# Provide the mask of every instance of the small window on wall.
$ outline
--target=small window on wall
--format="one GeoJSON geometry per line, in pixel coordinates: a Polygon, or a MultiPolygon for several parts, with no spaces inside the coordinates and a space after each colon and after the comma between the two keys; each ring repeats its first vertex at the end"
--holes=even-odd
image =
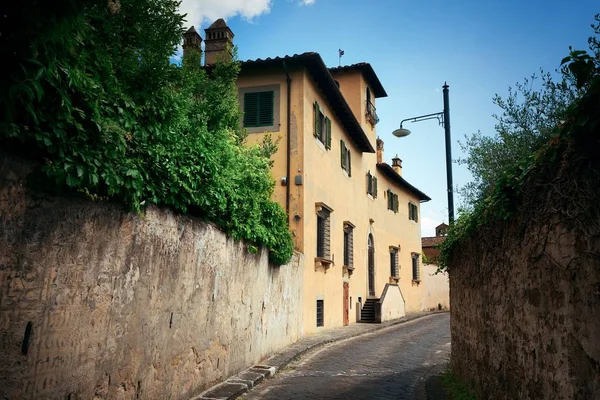
{"type": "Polygon", "coordinates": [[[351,156],[350,151],[346,146],[344,141],[340,139],[341,159],[341,168],[347,172],[349,177],[350,175],[351,177],[351,156]]]}
{"type": "Polygon", "coordinates": [[[390,276],[393,278],[397,278],[399,275],[399,265],[398,248],[396,247],[390,247],[390,276]]]}
{"type": "Polygon", "coordinates": [[[314,135],[319,141],[325,145],[326,149],[331,149],[331,120],[323,114],[322,110],[317,102],[315,102],[313,107],[314,115],[314,135]]]}
{"type": "Polygon", "coordinates": [[[317,327],[323,327],[324,325],[324,300],[317,300],[316,303],[316,323],[317,327]]]}
{"type": "Polygon", "coordinates": [[[264,91],[260,92],[250,92],[244,94],[244,115],[243,124],[245,128],[268,126],[272,126],[274,123],[274,91],[264,91]]]}
{"type": "Polygon", "coordinates": [[[420,263],[419,265],[420,254],[416,253],[412,253],[412,280],[415,281],[420,281],[420,263]]]}
{"type": "Polygon", "coordinates": [[[418,222],[418,207],[414,203],[410,202],[409,201],[408,206],[409,219],[414,221],[417,222],[418,222]]]}
{"type": "Polygon", "coordinates": [[[367,176],[367,194],[371,195],[373,198],[377,198],[377,178],[369,173],[368,171],[367,176]]]}
{"type": "Polygon", "coordinates": [[[387,193],[388,209],[394,211],[394,213],[397,213],[398,211],[399,206],[398,201],[398,195],[394,193],[390,190],[388,190],[387,193]]]}

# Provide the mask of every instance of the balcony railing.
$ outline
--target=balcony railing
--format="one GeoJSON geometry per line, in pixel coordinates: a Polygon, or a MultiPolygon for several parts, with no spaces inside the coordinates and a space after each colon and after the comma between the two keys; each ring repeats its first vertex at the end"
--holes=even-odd
{"type": "Polygon", "coordinates": [[[366,106],[366,116],[369,121],[374,125],[375,125],[379,122],[379,118],[377,115],[375,106],[369,101],[367,99],[366,106]]]}

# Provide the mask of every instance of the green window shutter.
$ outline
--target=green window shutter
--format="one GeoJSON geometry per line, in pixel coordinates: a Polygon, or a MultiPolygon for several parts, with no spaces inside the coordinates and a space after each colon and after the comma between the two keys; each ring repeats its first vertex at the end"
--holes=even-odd
{"type": "Polygon", "coordinates": [[[262,92],[244,93],[244,127],[249,127],[272,126],[274,123],[274,91],[266,91],[262,92]]]}
{"type": "Polygon", "coordinates": [[[267,91],[265,92],[259,92],[258,95],[258,114],[257,112],[258,124],[260,126],[273,126],[274,91],[267,91]]]}
{"type": "Polygon", "coordinates": [[[418,209],[416,205],[415,204],[414,209],[415,222],[418,222],[418,209]]]}
{"type": "Polygon", "coordinates": [[[375,177],[373,177],[373,197],[376,198],[377,198],[377,178],[375,177]]]}
{"type": "Polygon", "coordinates": [[[345,145],[343,141],[344,140],[340,140],[340,149],[341,161],[341,165],[342,169],[345,169],[346,163],[345,156],[346,158],[346,152],[345,145]]]}
{"type": "Polygon", "coordinates": [[[347,159],[348,171],[348,176],[351,176],[351,154],[349,150],[347,150],[347,159]]]}
{"type": "Polygon", "coordinates": [[[315,137],[319,137],[320,132],[319,131],[319,116],[320,112],[318,103],[316,102],[315,101],[313,109],[314,119],[314,135],[315,137]]]}
{"type": "Polygon", "coordinates": [[[244,93],[244,116],[243,123],[244,127],[254,127],[258,126],[258,117],[257,119],[258,111],[258,92],[252,93],[244,93]]]}
{"type": "Polygon", "coordinates": [[[327,117],[325,118],[326,130],[326,141],[325,146],[327,149],[331,149],[331,120],[327,117]]]}
{"type": "Polygon", "coordinates": [[[371,194],[372,190],[371,191],[372,183],[371,174],[369,173],[367,173],[366,177],[367,189],[367,193],[370,194],[371,194]]]}

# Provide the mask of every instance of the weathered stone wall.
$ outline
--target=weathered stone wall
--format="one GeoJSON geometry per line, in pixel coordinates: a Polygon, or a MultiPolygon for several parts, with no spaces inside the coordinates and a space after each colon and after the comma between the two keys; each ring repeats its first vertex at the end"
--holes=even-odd
{"type": "Polygon", "coordinates": [[[184,399],[259,361],[276,350],[296,340],[301,335],[303,256],[296,254],[290,265],[278,267],[269,265],[266,250],[251,255],[244,243],[228,238],[214,226],[150,206],[143,216],[124,212],[119,206],[72,198],[51,198],[31,193],[25,189],[23,177],[28,174],[28,167],[20,161],[0,155],[0,354],[0,398],[23,399],[38,398],[75,399],[184,399]]]}
{"type": "Polygon", "coordinates": [[[452,369],[460,377],[471,382],[482,399],[600,399],[600,216],[600,196],[597,160],[594,167],[577,160],[576,153],[554,166],[545,167],[525,186],[515,214],[507,221],[498,220],[481,227],[454,251],[450,267],[450,285],[452,344],[452,369]]]}

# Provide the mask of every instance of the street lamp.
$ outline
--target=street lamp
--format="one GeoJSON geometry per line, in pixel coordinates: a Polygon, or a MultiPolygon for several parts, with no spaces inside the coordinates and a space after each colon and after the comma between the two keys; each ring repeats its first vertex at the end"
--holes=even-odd
{"type": "Polygon", "coordinates": [[[449,87],[446,82],[443,86],[443,102],[444,108],[442,112],[424,115],[405,119],[401,121],[400,128],[393,131],[392,134],[397,137],[404,137],[409,135],[411,131],[401,126],[404,122],[409,121],[412,123],[436,118],[440,125],[444,126],[445,132],[446,162],[447,180],[448,211],[449,223],[451,226],[454,221],[453,181],[452,174],[451,140],[449,109],[449,87]]]}

